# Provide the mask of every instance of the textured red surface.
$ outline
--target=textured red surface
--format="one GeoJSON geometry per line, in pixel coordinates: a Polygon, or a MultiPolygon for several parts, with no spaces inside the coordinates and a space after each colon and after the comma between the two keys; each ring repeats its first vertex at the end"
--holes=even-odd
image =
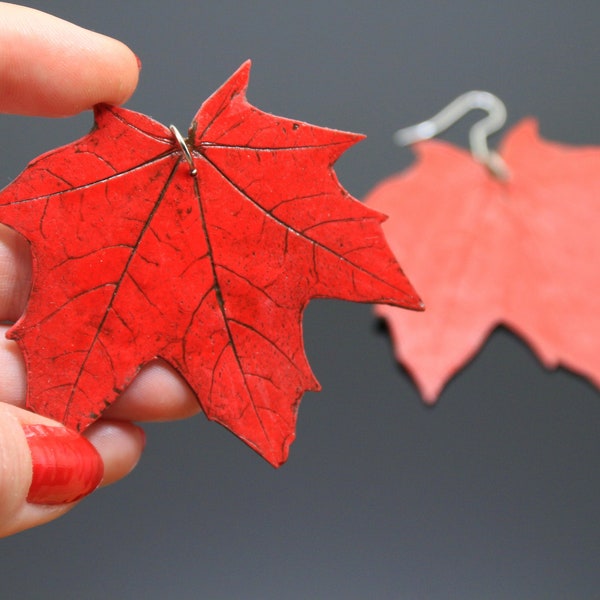
{"type": "Polygon", "coordinates": [[[194,176],[170,130],[140,114],[104,105],[96,109],[94,131],[80,140],[36,159],[0,196],[0,221],[19,231],[32,243],[34,284],[25,314],[8,333],[23,350],[28,370],[28,407],[80,430],[95,420],[130,382],[143,365],[159,357],[169,362],[193,388],[207,417],[227,427],[276,466],[284,462],[294,436],[297,407],[303,391],[319,389],[303,350],[301,317],[310,297],[337,298],[363,302],[386,302],[417,309],[421,304],[385,242],[380,225],[384,217],[354,200],[339,184],[331,165],[362,136],[325,129],[263,113],[248,103],[245,96],[250,66],[247,62],[204,104],[192,122],[188,143],[197,172],[194,176]]]}
{"type": "Polygon", "coordinates": [[[503,324],[524,338],[547,368],[563,364],[600,386],[600,149],[596,147],[571,147],[541,140],[535,121],[525,120],[509,133],[500,150],[512,176],[505,183],[494,178],[467,153],[440,140],[417,144],[418,163],[407,172],[390,178],[371,191],[365,203],[392,216],[383,226],[392,249],[423,298],[428,310],[422,314],[412,314],[379,305],[375,311],[388,321],[397,358],[413,376],[425,400],[433,403],[450,377],[470,359],[494,328],[503,324]]]}

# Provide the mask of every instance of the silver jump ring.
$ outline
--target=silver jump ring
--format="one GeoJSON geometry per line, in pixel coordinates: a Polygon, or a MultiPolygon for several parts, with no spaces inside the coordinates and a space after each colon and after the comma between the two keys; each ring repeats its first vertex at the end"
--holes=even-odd
{"type": "Polygon", "coordinates": [[[174,125],[170,125],[169,128],[173,134],[181,149],[184,155],[185,159],[190,167],[190,172],[191,176],[195,176],[197,172],[190,150],[185,140],[179,131],[174,125]]]}

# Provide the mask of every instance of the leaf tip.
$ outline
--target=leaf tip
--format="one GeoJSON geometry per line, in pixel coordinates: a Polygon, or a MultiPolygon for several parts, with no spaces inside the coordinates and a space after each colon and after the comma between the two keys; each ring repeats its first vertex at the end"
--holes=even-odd
{"type": "Polygon", "coordinates": [[[291,431],[291,434],[284,438],[280,445],[259,445],[242,438],[245,442],[273,467],[277,469],[284,465],[287,461],[289,457],[289,452],[291,444],[295,441],[295,433],[291,431]]]}
{"type": "Polygon", "coordinates": [[[245,60],[230,78],[229,82],[233,84],[236,89],[245,91],[248,87],[252,63],[251,59],[245,60]]]}
{"type": "Polygon", "coordinates": [[[349,146],[352,146],[366,139],[368,135],[360,133],[347,132],[347,134],[349,142],[349,146]]]}
{"type": "Polygon", "coordinates": [[[515,140],[523,140],[523,143],[530,143],[540,138],[540,130],[538,120],[534,117],[526,117],[516,124],[507,134],[503,140],[501,146],[501,154],[506,151],[509,146],[515,143],[515,140]]]}

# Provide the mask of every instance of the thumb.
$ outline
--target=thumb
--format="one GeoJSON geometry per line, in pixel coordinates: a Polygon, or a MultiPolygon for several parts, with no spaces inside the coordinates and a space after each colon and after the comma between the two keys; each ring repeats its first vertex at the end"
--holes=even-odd
{"type": "Polygon", "coordinates": [[[73,506],[73,502],[92,492],[101,482],[104,470],[101,456],[92,444],[82,436],[53,421],[8,404],[0,404],[0,538],[49,521],[65,513],[73,506]]]}

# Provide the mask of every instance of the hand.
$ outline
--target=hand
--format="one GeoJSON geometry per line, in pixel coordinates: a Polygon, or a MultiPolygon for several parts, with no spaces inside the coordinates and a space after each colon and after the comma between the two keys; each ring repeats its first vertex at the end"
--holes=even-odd
{"type": "MultiPolygon", "coordinates": [[[[19,347],[4,336],[8,326],[3,324],[0,328],[0,536],[5,536],[42,524],[67,512],[78,497],[92,491],[97,484],[106,485],[121,479],[135,466],[142,452],[145,438],[143,431],[131,422],[184,418],[197,412],[199,408],[193,393],[178,375],[166,364],[156,363],[146,367],[117,402],[84,433],[90,445],[80,436],[69,432],[60,424],[25,410],[26,373],[19,347]],[[88,469],[78,479],[69,467],[71,462],[81,463],[84,458],[88,469]],[[67,470],[62,482],[57,479],[61,466],[67,470]],[[58,450],[59,464],[53,464],[52,452],[58,450]]],[[[138,82],[139,62],[135,55],[122,43],[34,10],[0,2],[0,112],[44,116],[67,116],[89,109],[98,103],[122,104],[133,92],[138,82]]],[[[31,262],[28,243],[11,229],[0,225],[0,323],[14,322],[24,310],[30,288],[31,262]]]]}

